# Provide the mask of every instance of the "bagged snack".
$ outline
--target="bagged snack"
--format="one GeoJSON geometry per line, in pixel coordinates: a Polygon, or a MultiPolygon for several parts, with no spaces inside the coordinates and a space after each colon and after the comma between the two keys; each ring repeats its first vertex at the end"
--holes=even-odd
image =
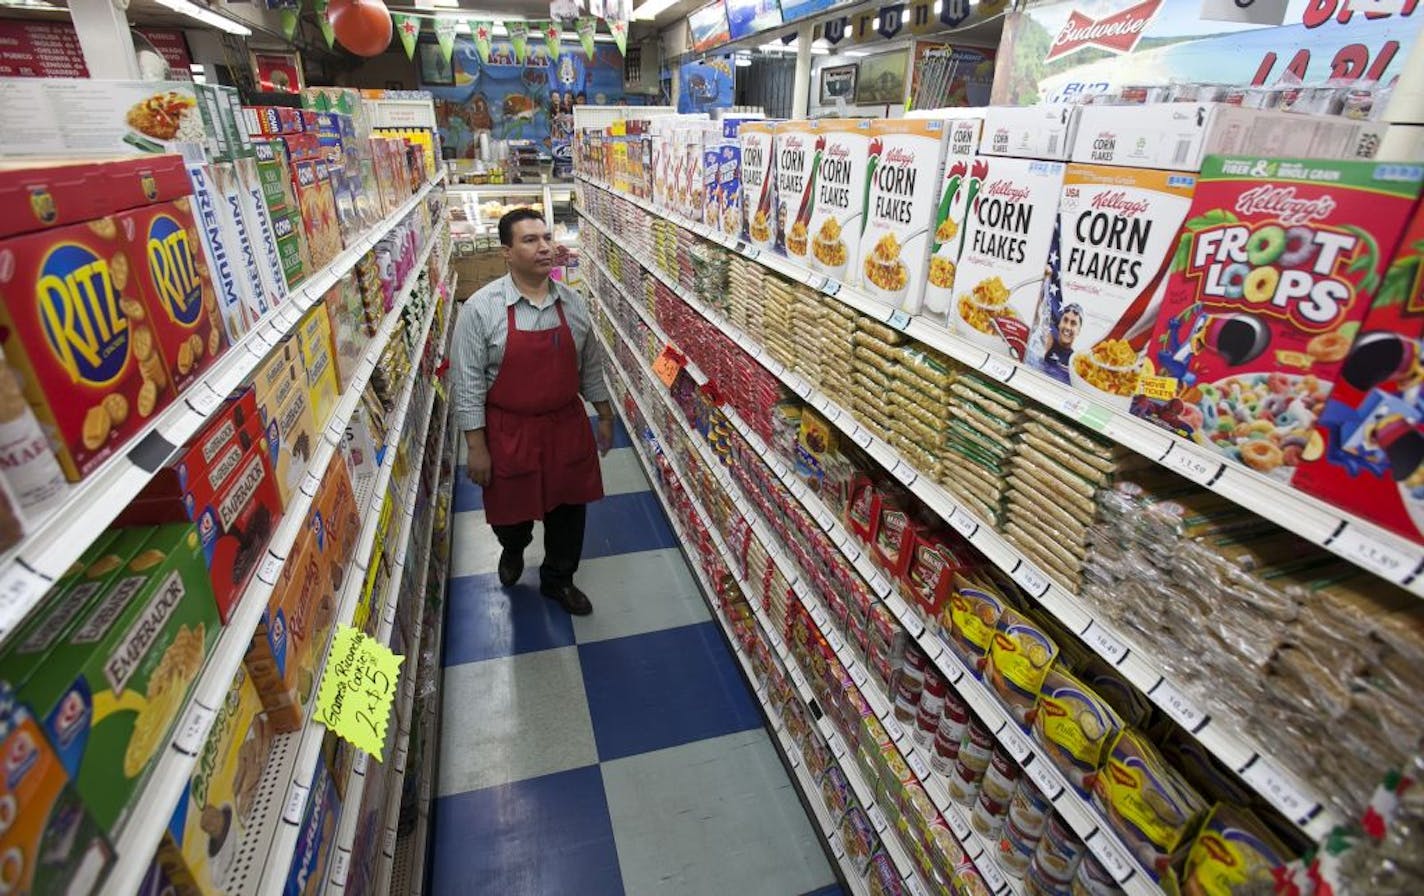
{"type": "Polygon", "coordinates": [[[1025,725],[1037,701],[1040,688],[1058,653],[1058,646],[1039,626],[1013,608],[1005,608],[998,618],[989,653],[989,661],[985,669],[985,680],[1021,726],[1025,725]]]}
{"type": "Polygon", "coordinates": [[[1169,877],[1190,846],[1190,836],[1208,806],[1198,793],[1165,761],[1155,747],[1139,732],[1127,728],[1120,733],[1103,770],[1094,778],[1092,796],[1094,805],[1101,811],[1139,862],[1156,878],[1169,877]]]}

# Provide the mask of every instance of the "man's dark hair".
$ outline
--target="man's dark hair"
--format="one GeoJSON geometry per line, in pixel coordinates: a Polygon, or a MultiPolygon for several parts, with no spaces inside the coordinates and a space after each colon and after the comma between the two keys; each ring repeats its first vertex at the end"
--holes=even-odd
{"type": "Polygon", "coordinates": [[[501,244],[505,247],[512,247],[513,229],[517,223],[527,220],[536,220],[542,223],[547,222],[542,213],[532,208],[522,207],[509,211],[502,216],[498,223],[498,231],[501,244]]]}

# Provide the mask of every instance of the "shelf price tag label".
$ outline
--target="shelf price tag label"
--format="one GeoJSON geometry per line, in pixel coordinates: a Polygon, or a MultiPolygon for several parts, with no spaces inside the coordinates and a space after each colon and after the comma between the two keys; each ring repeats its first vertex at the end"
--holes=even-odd
{"type": "Polygon", "coordinates": [[[1000,869],[994,856],[986,851],[975,864],[985,882],[996,894],[1007,888],[1008,883],[1000,869]]]}
{"type": "Polygon", "coordinates": [[[1015,373],[1017,368],[1011,361],[990,353],[980,369],[1001,382],[1007,382],[1015,373]]]}
{"type": "Polygon", "coordinates": [[[205,381],[198,384],[183,395],[185,400],[193,411],[205,418],[211,414],[218,407],[222,400],[222,396],[212,389],[212,387],[205,381]]]}
{"type": "Polygon", "coordinates": [[[1099,827],[1086,838],[1085,842],[1093,854],[1113,878],[1121,884],[1133,876],[1134,868],[1117,845],[1111,842],[1110,837],[1099,827]]]}
{"type": "Polygon", "coordinates": [[[286,823],[295,826],[299,826],[303,816],[309,791],[308,785],[293,781],[289,790],[288,797],[283,810],[282,820],[286,823]]]}
{"type": "Polygon", "coordinates": [[[3,580],[0,580],[0,632],[7,631],[24,617],[48,588],[51,581],[17,562],[12,562],[5,571],[3,580]]]}
{"type": "Polygon", "coordinates": [[[829,279],[823,288],[823,292],[827,295],[833,297],[838,296],[842,288],[842,283],[834,279],[829,279]]]}
{"type": "Polygon", "coordinates": [[[1021,762],[1030,754],[1030,747],[1016,726],[1012,719],[1009,719],[997,735],[1000,742],[1015,760],[1021,762]]]}
{"type": "Polygon", "coordinates": [[[1314,805],[1304,796],[1269,762],[1258,755],[1251,760],[1239,773],[1242,779],[1261,794],[1278,810],[1288,818],[1302,825],[1314,805]]]}
{"type": "Polygon", "coordinates": [[[893,741],[898,742],[903,739],[905,735],[905,731],[898,721],[893,715],[886,715],[882,722],[882,726],[893,741]]]}
{"type": "Polygon", "coordinates": [[[1013,579],[1029,594],[1036,598],[1041,597],[1050,588],[1050,579],[1035,566],[1027,561],[1021,561],[1012,574],[1013,579]]]}
{"type": "Polygon", "coordinates": [[[1409,556],[1397,549],[1387,545],[1370,535],[1347,523],[1345,527],[1328,545],[1331,549],[1347,559],[1395,583],[1401,583],[1408,578],[1418,564],[1418,558],[1409,556]]]}
{"type": "Polygon", "coordinates": [[[332,886],[344,888],[347,879],[349,858],[350,852],[343,848],[338,848],[332,867],[330,878],[332,886]]]}
{"type": "Polygon", "coordinates": [[[928,896],[927,892],[919,880],[918,875],[912,874],[905,882],[908,890],[911,896],[928,896]]]}
{"type": "Polygon", "coordinates": [[[879,807],[872,805],[866,813],[873,826],[877,832],[883,831],[888,827],[888,823],[879,807]]]}
{"type": "Polygon", "coordinates": [[[257,578],[265,584],[270,585],[275,585],[285,562],[284,558],[276,556],[269,548],[257,572],[257,578]]]}
{"type": "Polygon", "coordinates": [[[384,741],[404,657],[395,654],[377,640],[350,626],[341,625],[335,633],[318,694],[317,720],[351,744],[381,760],[384,741]]]}
{"type": "Polygon", "coordinates": [[[979,524],[973,517],[961,508],[957,508],[948,520],[952,527],[967,539],[972,539],[978,530],[979,524]]]}
{"type": "Polygon", "coordinates": [[[1062,785],[1058,783],[1047,762],[1036,759],[1026,766],[1025,770],[1031,780],[1043,795],[1052,802],[1058,798],[1063,790],[1062,785]]]}
{"type": "Polygon", "coordinates": [[[1165,679],[1161,680],[1148,694],[1170,717],[1191,734],[1197,734],[1208,720],[1208,716],[1165,679]]]}
{"type": "Polygon", "coordinates": [[[950,811],[943,814],[952,832],[962,844],[970,843],[971,829],[957,808],[951,807],[950,811]]]}
{"type": "Polygon", "coordinates": [[[922,781],[926,781],[930,780],[930,770],[918,751],[912,751],[906,758],[907,763],[915,775],[922,781]]]}
{"type": "Polygon", "coordinates": [[[857,663],[852,663],[848,671],[853,681],[858,688],[863,688],[868,680],[868,675],[864,667],[857,663]]]}
{"type": "Polygon", "coordinates": [[[1224,462],[1208,457],[1177,442],[1173,442],[1165,458],[1165,463],[1169,468],[1200,485],[1207,486],[1214,482],[1224,470],[1224,462]]]}
{"type": "Polygon", "coordinates": [[[180,726],[176,729],[173,740],[174,747],[183,754],[191,756],[196,755],[203,746],[216,716],[216,711],[194,701],[190,706],[188,712],[180,726]]]}
{"type": "Polygon", "coordinates": [[[827,642],[834,652],[839,654],[844,647],[844,643],[834,627],[828,627],[823,630],[827,642]]]}
{"type": "Polygon", "coordinates": [[[1119,666],[1126,659],[1129,649],[1095,620],[1090,622],[1088,628],[1081,634],[1085,641],[1093,650],[1108,660],[1115,666],[1119,666]]]}

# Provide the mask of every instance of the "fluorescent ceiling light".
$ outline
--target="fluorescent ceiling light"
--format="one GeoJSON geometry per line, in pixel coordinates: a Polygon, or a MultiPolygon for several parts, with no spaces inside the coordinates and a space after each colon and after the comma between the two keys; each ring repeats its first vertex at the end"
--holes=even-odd
{"type": "Polygon", "coordinates": [[[819,47],[815,47],[813,46],[810,51],[812,55],[830,55],[831,51],[829,48],[819,47]]]}
{"type": "Polygon", "coordinates": [[[456,9],[460,8],[458,0],[433,0],[433,6],[437,8],[443,8],[456,9]]]}
{"type": "Polygon", "coordinates": [[[64,8],[55,3],[47,2],[45,0],[0,0],[0,7],[19,9],[52,10],[64,8]]]}
{"type": "Polygon", "coordinates": [[[735,67],[749,67],[753,64],[750,57],[739,53],[735,58],[735,67]]]}
{"type": "Polygon", "coordinates": [[[826,38],[822,37],[816,39],[811,45],[813,50],[820,49],[830,49],[831,45],[829,41],[826,38]]]}
{"type": "Polygon", "coordinates": [[[870,55],[872,51],[852,49],[844,50],[844,55],[852,57],[862,57],[870,55]]]}
{"type": "Polygon", "coordinates": [[[905,9],[902,13],[901,19],[902,23],[908,23],[910,19],[910,9],[905,9]]]}
{"type": "Polygon", "coordinates": [[[937,17],[942,9],[942,0],[935,0],[935,3],[933,5],[933,12],[937,17]]]}
{"type": "Polygon", "coordinates": [[[185,0],[155,0],[161,5],[169,9],[234,35],[243,36],[249,36],[253,33],[250,28],[234,20],[219,14],[207,8],[185,0]]]}
{"type": "Polygon", "coordinates": [[[655,19],[660,14],[675,4],[679,0],[648,0],[641,6],[634,9],[633,19],[646,21],[655,19]]]}

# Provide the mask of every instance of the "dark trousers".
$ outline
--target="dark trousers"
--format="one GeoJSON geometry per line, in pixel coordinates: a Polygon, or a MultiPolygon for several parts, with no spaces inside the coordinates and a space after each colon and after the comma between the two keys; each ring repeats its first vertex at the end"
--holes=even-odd
{"type": "MultiPolygon", "coordinates": [[[[540,569],[541,587],[556,588],[571,584],[582,555],[586,515],[586,504],[564,504],[552,509],[543,517],[545,557],[540,569]]],[[[491,526],[503,549],[521,551],[531,543],[533,535],[533,521],[515,524],[491,526]]]]}

